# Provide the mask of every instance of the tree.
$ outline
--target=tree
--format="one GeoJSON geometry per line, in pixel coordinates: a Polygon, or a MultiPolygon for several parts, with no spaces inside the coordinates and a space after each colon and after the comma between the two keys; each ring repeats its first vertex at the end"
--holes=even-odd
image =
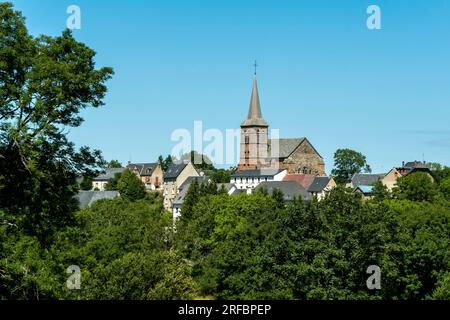
{"type": "Polygon", "coordinates": [[[158,163],[159,162],[161,166],[163,171],[166,172],[173,163],[173,160],[171,155],[168,155],[164,160],[161,154],[158,159],[158,163]]]}
{"type": "Polygon", "coordinates": [[[231,180],[230,179],[232,172],[231,170],[219,169],[216,170],[204,173],[207,175],[211,178],[213,182],[218,183],[227,183],[231,180]]]}
{"type": "Polygon", "coordinates": [[[359,152],[349,149],[338,149],[334,155],[334,169],[332,170],[332,174],[337,183],[341,184],[346,182],[353,174],[363,172],[370,173],[371,169],[366,161],[366,157],[359,152]]]}
{"type": "Polygon", "coordinates": [[[92,190],[93,186],[93,178],[90,176],[84,176],[80,184],[80,189],[83,190],[87,191],[92,190]]]}
{"type": "Polygon", "coordinates": [[[122,198],[134,201],[139,199],[143,199],[146,195],[145,184],[133,173],[129,169],[125,169],[121,175],[117,183],[117,187],[122,198]]]}
{"type": "Polygon", "coordinates": [[[374,200],[376,201],[380,201],[385,199],[389,197],[390,193],[388,189],[381,181],[377,181],[374,185],[372,191],[372,195],[374,200]]]}
{"type": "Polygon", "coordinates": [[[122,173],[118,172],[120,173],[115,173],[114,178],[108,180],[107,184],[105,186],[105,190],[112,191],[118,190],[118,182],[122,174],[122,173]]]}
{"type": "Polygon", "coordinates": [[[450,199],[450,176],[442,180],[439,186],[439,189],[442,194],[448,199],[450,199]]]}
{"type": "Polygon", "coordinates": [[[395,196],[399,199],[405,199],[413,201],[432,201],[437,193],[437,189],[435,184],[429,174],[422,172],[416,172],[405,176],[401,177],[397,180],[397,185],[393,191],[395,196]]]}
{"type": "Polygon", "coordinates": [[[1,177],[0,202],[10,221],[18,224],[20,229],[30,234],[39,235],[41,239],[46,238],[57,228],[73,221],[72,213],[78,206],[73,196],[77,188],[76,177],[80,175],[90,175],[98,173],[104,164],[100,151],[82,147],[76,151],[74,144],[68,140],[65,134],[67,128],[80,126],[83,120],[79,113],[85,108],[103,106],[103,99],[107,90],[105,83],[113,73],[111,68],[96,69],[94,60],[95,52],[73,38],[71,31],[67,30],[57,37],[43,36],[35,38],[29,34],[20,12],[14,11],[11,3],[0,3],[0,155],[0,167],[1,177]]]}
{"type": "Polygon", "coordinates": [[[122,168],[122,164],[117,160],[112,160],[108,163],[107,168],[122,168]]]}

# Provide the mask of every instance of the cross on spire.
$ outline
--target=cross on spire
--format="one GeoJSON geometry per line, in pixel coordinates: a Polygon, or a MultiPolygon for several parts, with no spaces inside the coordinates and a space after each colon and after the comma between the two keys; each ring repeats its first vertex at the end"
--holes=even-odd
{"type": "Polygon", "coordinates": [[[256,71],[258,66],[256,59],[253,65],[254,67],[254,75],[256,75],[256,71]]]}

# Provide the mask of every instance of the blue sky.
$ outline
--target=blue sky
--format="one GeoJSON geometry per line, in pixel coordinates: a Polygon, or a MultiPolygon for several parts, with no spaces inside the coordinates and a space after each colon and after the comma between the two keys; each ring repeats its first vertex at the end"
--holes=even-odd
{"type": "Polygon", "coordinates": [[[70,138],[79,145],[88,145],[102,150],[105,158],[139,162],[155,161],[158,155],[170,153],[175,144],[170,138],[174,129],[185,128],[192,131],[194,120],[202,120],[204,128],[238,128],[248,111],[254,59],[258,60],[258,83],[263,115],[272,128],[279,128],[281,137],[307,136],[325,159],[327,172],[332,169],[334,151],[339,148],[353,148],[365,154],[374,172],[384,172],[404,161],[424,159],[450,165],[450,0],[352,0],[332,0],[286,1],[268,0],[186,1],[162,0],[158,1],[56,0],[17,0],[12,3],[27,17],[27,26],[32,34],[59,35],[66,26],[67,7],[73,3],[81,8],[81,30],[74,30],[75,37],[95,50],[97,66],[112,66],[115,70],[103,108],[83,111],[85,122],[81,127],[71,129],[70,138]],[[367,8],[371,3],[381,7],[382,30],[368,30],[366,26],[367,8]]]}

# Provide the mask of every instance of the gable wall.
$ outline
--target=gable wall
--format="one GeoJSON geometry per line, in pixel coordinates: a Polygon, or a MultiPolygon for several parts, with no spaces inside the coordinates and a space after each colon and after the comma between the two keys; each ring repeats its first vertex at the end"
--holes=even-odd
{"type": "Polygon", "coordinates": [[[281,167],[287,169],[289,173],[297,173],[316,174],[320,176],[325,175],[325,167],[324,162],[322,158],[314,149],[309,142],[310,141],[304,140],[297,148],[289,157],[285,159],[281,165],[281,167]]]}

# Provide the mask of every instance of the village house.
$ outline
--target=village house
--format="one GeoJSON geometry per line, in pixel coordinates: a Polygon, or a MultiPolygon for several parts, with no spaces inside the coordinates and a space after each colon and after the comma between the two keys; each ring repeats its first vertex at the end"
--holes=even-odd
{"type": "Polygon", "coordinates": [[[325,198],[326,194],[330,192],[331,190],[337,186],[337,185],[335,181],[332,177],[324,176],[317,176],[310,185],[307,190],[311,195],[316,197],[319,201],[325,198]]]}
{"type": "Polygon", "coordinates": [[[105,191],[107,183],[112,179],[114,179],[116,175],[121,173],[126,169],[124,168],[107,168],[104,173],[102,173],[96,177],[93,178],[92,185],[93,190],[101,191],[105,191]]]}
{"type": "Polygon", "coordinates": [[[287,169],[282,169],[260,168],[262,169],[240,170],[233,173],[230,178],[230,183],[234,184],[237,189],[245,190],[249,193],[251,193],[251,190],[258,186],[260,183],[269,181],[282,181],[287,173],[287,169]]]}
{"type": "Polygon", "coordinates": [[[137,176],[144,183],[147,190],[152,191],[157,191],[161,190],[163,182],[163,171],[161,165],[158,163],[128,163],[127,168],[137,176]]]}
{"type": "Polygon", "coordinates": [[[322,200],[328,192],[337,186],[336,183],[332,177],[324,176],[320,176],[308,174],[287,174],[283,180],[284,181],[294,181],[298,183],[308,191],[312,196],[316,196],[318,200],[322,200]]]}
{"type": "MultiPolygon", "coordinates": [[[[175,198],[173,202],[172,211],[174,222],[180,217],[183,204],[189,188],[194,181],[197,181],[199,184],[203,183],[207,183],[211,181],[208,177],[204,176],[200,176],[196,177],[188,177],[182,185],[180,186],[178,195],[175,198]]],[[[221,190],[223,188],[229,195],[233,194],[236,189],[235,185],[230,183],[217,183],[217,190],[221,190]]]]}
{"type": "Polygon", "coordinates": [[[356,192],[362,193],[365,198],[369,198],[373,190],[373,186],[379,181],[390,191],[395,187],[399,178],[403,177],[416,172],[423,172],[427,174],[432,181],[434,181],[433,175],[429,167],[425,163],[418,161],[414,161],[412,162],[403,162],[401,167],[395,167],[391,169],[388,173],[384,174],[354,174],[346,185],[346,187],[351,188],[356,192]]]}
{"type": "Polygon", "coordinates": [[[163,186],[164,208],[169,211],[172,211],[173,201],[178,194],[180,190],[180,186],[190,177],[196,177],[200,176],[199,172],[195,168],[191,162],[183,161],[184,162],[176,163],[172,164],[169,168],[164,174],[163,179],[163,186]]]}

